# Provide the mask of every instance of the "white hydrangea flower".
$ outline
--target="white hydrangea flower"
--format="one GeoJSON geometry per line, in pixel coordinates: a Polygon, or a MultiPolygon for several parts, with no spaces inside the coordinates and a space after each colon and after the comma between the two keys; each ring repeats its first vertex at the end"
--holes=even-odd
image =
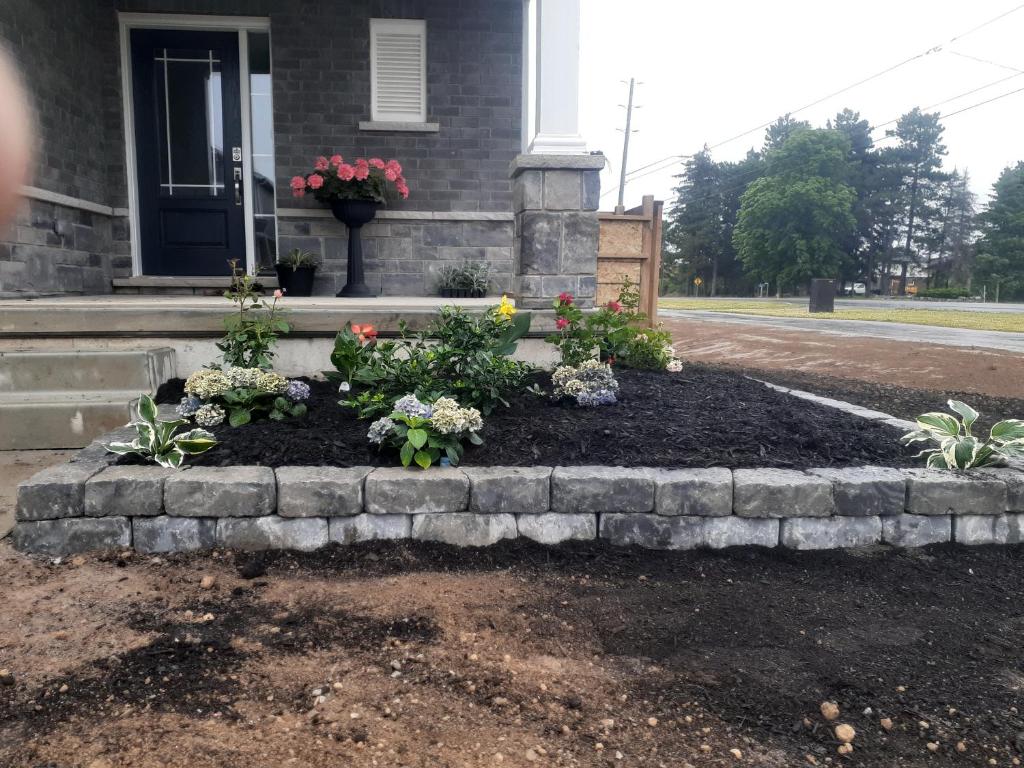
{"type": "Polygon", "coordinates": [[[667,363],[666,368],[667,371],[675,373],[682,371],[682,360],[674,358],[667,363]]]}
{"type": "Polygon", "coordinates": [[[192,374],[186,381],[185,388],[185,393],[198,397],[203,400],[209,400],[232,388],[231,380],[219,370],[203,369],[192,374]]]}
{"type": "Polygon", "coordinates": [[[212,427],[223,423],[226,416],[225,410],[219,405],[209,403],[199,408],[196,412],[194,418],[197,424],[203,427],[212,427]]]}
{"type": "Polygon", "coordinates": [[[284,393],[287,389],[288,385],[288,380],[283,376],[275,372],[260,371],[255,380],[255,387],[260,390],[266,392],[280,394],[284,393]]]}
{"type": "Polygon", "coordinates": [[[435,430],[443,434],[457,434],[480,431],[483,425],[480,412],[474,408],[461,408],[453,398],[441,397],[434,402],[431,418],[431,424],[435,430]]]}
{"type": "Polygon", "coordinates": [[[260,368],[253,368],[231,367],[226,370],[225,374],[234,388],[255,388],[259,377],[262,372],[260,368]]]}

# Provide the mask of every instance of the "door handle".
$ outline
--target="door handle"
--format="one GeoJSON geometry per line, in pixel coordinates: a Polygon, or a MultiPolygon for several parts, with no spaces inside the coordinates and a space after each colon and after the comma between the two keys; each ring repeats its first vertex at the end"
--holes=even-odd
{"type": "Polygon", "coordinates": [[[242,193],[241,189],[242,169],[238,167],[233,168],[234,190],[235,206],[242,206],[242,193]]]}

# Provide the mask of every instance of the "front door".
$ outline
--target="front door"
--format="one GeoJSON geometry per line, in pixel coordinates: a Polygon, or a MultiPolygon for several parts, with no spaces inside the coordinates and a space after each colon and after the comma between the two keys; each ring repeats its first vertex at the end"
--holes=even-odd
{"type": "Polygon", "coordinates": [[[213,276],[230,274],[229,259],[245,263],[245,221],[243,213],[242,138],[238,33],[136,29],[131,31],[131,50],[140,233],[138,237],[143,272],[148,275],[213,276]]]}

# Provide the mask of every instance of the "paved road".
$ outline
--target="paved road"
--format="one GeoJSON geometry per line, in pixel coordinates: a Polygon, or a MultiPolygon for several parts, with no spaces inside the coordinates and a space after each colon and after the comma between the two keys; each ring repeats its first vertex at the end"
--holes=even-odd
{"type": "MultiPolygon", "coordinates": [[[[924,309],[994,313],[995,312],[1024,313],[1024,303],[993,303],[946,301],[934,301],[903,299],[882,299],[874,298],[868,299],[836,298],[835,307],[845,309],[874,309],[891,310],[924,309]]],[[[788,298],[778,299],[774,298],[750,299],[729,297],[699,299],[710,304],[717,301],[756,301],[768,304],[781,304],[807,308],[808,298],[788,298]]]]}
{"type": "Polygon", "coordinates": [[[793,330],[805,330],[841,336],[874,338],[962,347],[976,347],[1024,353],[1024,333],[1018,333],[948,328],[902,323],[829,319],[767,317],[710,311],[670,310],[660,309],[658,313],[659,318],[695,319],[708,321],[793,330]]]}

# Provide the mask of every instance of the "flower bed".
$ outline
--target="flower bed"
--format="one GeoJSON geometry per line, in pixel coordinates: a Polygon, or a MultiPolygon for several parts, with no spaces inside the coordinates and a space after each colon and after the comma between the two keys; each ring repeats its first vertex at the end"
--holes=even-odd
{"type": "MultiPolygon", "coordinates": [[[[590,409],[524,392],[513,397],[508,408],[498,407],[484,418],[481,446],[467,445],[463,462],[465,466],[603,465],[673,467],[768,467],[793,468],[870,465],[899,466],[920,465],[897,440],[904,430],[796,399],[729,370],[699,365],[685,365],[681,372],[618,370],[617,403],[590,409]]],[[[189,460],[199,466],[261,465],[265,466],[320,465],[340,467],[394,465],[394,455],[380,453],[366,438],[371,422],[337,405],[340,396],[335,385],[311,380],[307,415],[282,421],[259,421],[233,428],[225,424],[211,429],[220,443],[215,450],[189,460]]],[[[162,386],[157,401],[176,404],[183,395],[183,382],[177,379],[162,386]]],[[[550,377],[540,373],[535,382],[550,391],[550,377]]]]}

